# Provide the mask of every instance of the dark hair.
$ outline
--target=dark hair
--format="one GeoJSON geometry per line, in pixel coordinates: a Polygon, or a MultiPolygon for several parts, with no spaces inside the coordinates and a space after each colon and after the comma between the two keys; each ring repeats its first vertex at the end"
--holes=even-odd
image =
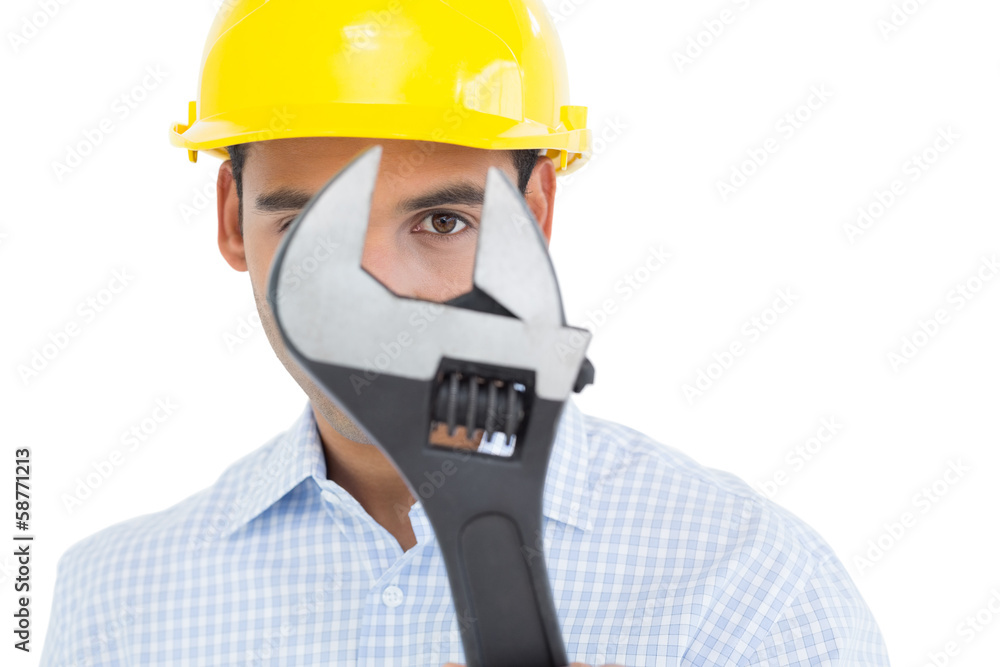
{"type": "MultiPolygon", "coordinates": [[[[239,203],[239,210],[238,215],[240,231],[242,235],[243,212],[242,175],[248,153],[249,144],[238,144],[226,147],[229,154],[239,203]]],[[[527,185],[536,163],[539,155],[538,151],[533,149],[513,150],[509,151],[518,176],[517,186],[523,195],[526,191],[527,185]]]]}

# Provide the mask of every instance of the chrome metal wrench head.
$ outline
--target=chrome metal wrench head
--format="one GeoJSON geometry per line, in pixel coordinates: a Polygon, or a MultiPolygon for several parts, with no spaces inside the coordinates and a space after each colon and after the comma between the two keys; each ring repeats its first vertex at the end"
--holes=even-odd
{"type": "MultiPolygon", "coordinates": [[[[514,317],[482,312],[445,304],[405,354],[394,360],[384,372],[401,377],[429,381],[434,377],[442,358],[468,359],[491,364],[536,369],[536,395],[551,400],[565,400],[575,386],[590,338],[588,330],[566,326],[560,292],[543,236],[522,196],[499,169],[489,168],[473,278],[474,285],[510,312],[514,317]]],[[[412,331],[414,318],[424,318],[428,302],[395,295],[360,266],[381,152],[378,146],[366,150],[319,191],[286,233],[277,251],[268,296],[277,321],[290,346],[310,360],[354,368],[383,354],[382,344],[399,332],[412,331]]]]}
{"type": "Polygon", "coordinates": [[[373,146],[351,162],[314,196],[290,227],[275,253],[267,297],[289,352],[328,396],[380,447],[423,503],[446,564],[469,667],[517,664],[549,667],[567,664],[543,558],[539,558],[542,495],[549,455],[566,398],[592,380],[593,368],[585,357],[590,332],[566,325],[557,281],[541,231],[519,192],[499,169],[489,169],[475,260],[472,291],[442,304],[395,295],[360,266],[382,148],[373,146]],[[462,416],[470,428],[503,431],[514,439],[514,455],[505,458],[430,445],[428,428],[436,422],[455,423],[462,416]],[[422,483],[449,464],[454,472],[430,497],[419,492],[422,483]],[[399,340],[406,333],[408,344],[388,356],[386,346],[399,340]]]}

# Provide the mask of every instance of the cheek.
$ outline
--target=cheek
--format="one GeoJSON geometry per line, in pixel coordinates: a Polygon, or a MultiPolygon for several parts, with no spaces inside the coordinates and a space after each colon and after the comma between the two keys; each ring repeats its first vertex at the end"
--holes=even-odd
{"type": "Polygon", "coordinates": [[[451,242],[443,249],[423,255],[420,276],[421,297],[429,300],[445,301],[472,290],[476,247],[474,238],[469,241],[451,242]]]}
{"type": "Polygon", "coordinates": [[[244,244],[248,271],[255,289],[261,292],[265,291],[271,265],[281,238],[275,235],[246,234],[244,240],[244,244]]]}
{"type": "Polygon", "coordinates": [[[409,239],[407,243],[377,246],[373,244],[367,245],[363,264],[364,268],[397,295],[438,302],[445,301],[471,290],[475,253],[475,239],[436,243],[409,239]]]}

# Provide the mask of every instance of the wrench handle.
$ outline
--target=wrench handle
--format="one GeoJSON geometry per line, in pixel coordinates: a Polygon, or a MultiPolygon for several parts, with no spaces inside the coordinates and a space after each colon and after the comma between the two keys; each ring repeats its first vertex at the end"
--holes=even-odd
{"type": "MultiPolygon", "coordinates": [[[[521,451],[511,460],[479,454],[459,464],[461,470],[438,492],[424,501],[424,507],[436,533],[448,573],[466,655],[467,667],[564,667],[568,664],[543,553],[542,524],[542,503],[547,464],[563,403],[534,399],[516,446],[521,451]]],[[[424,458],[420,472],[437,465],[424,458]]]]}
{"type": "Polygon", "coordinates": [[[450,555],[446,557],[469,667],[506,667],[516,665],[532,667],[563,667],[568,664],[541,551],[525,548],[525,535],[535,535],[535,529],[520,524],[509,516],[497,512],[475,516],[463,527],[450,555]]]}
{"type": "Polygon", "coordinates": [[[542,551],[542,502],[548,462],[564,403],[535,397],[526,408],[527,414],[518,433],[514,455],[508,458],[432,446],[426,442],[433,402],[433,383],[387,375],[378,377],[367,394],[357,392],[351,381],[365,371],[304,360],[304,366],[313,378],[355,422],[364,425],[372,439],[406,479],[414,495],[442,470],[448,470],[448,480],[423,500],[424,509],[433,528],[445,562],[468,667],[565,667],[568,663],[542,551]],[[386,419],[386,406],[392,406],[392,419],[386,419]]]}

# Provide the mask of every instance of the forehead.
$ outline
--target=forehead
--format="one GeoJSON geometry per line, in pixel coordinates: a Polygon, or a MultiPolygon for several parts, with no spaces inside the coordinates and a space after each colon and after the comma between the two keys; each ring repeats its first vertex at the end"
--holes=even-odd
{"type": "Polygon", "coordinates": [[[296,183],[299,187],[318,188],[366,148],[376,145],[383,147],[379,176],[379,181],[390,180],[396,183],[408,182],[413,184],[444,179],[460,175],[468,179],[484,181],[489,166],[498,166],[510,175],[515,173],[509,151],[486,150],[442,143],[410,140],[330,137],[307,137],[301,138],[277,139],[249,144],[243,175],[245,189],[254,190],[281,184],[296,183]]]}

